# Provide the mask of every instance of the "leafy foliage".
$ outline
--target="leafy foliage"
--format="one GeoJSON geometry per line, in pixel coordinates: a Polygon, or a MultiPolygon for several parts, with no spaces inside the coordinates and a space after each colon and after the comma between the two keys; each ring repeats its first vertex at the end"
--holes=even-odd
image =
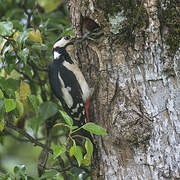
{"type": "Polygon", "coordinates": [[[50,90],[48,79],[48,66],[52,59],[51,53],[52,45],[59,36],[71,35],[72,32],[67,9],[61,1],[31,0],[33,1],[23,0],[0,0],[0,57],[0,136],[0,150],[3,146],[1,153],[5,155],[0,160],[4,161],[0,165],[0,169],[4,169],[0,175],[0,179],[21,179],[26,180],[37,179],[37,172],[30,171],[30,162],[25,165],[16,165],[25,161],[19,157],[24,153],[25,159],[27,159],[27,152],[29,157],[29,161],[34,158],[32,149],[26,149],[27,141],[43,148],[35,153],[36,160],[33,166],[37,165],[37,159],[45,164],[43,168],[39,165],[38,169],[41,175],[40,179],[57,179],[62,180],[65,176],[69,179],[82,179],[88,176],[89,167],[91,163],[91,159],[93,154],[93,144],[87,137],[79,136],[82,140],[82,144],[78,144],[75,137],[73,136],[75,132],[79,132],[83,129],[95,134],[102,135],[106,135],[105,130],[93,123],[89,123],[79,128],[73,125],[73,120],[63,111],[50,90]],[[13,167],[7,164],[10,162],[6,160],[7,156],[11,156],[12,161],[16,161],[13,167]],[[19,149],[22,153],[18,154],[19,149]],[[49,155],[48,162],[46,159],[49,155]],[[87,167],[87,171],[83,170],[87,167]],[[19,158],[19,161],[14,160],[19,158]]]}
{"type": "Polygon", "coordinates": [[[106,131],[101,127],[93,123],[88,123],[84,125],[83,124],[82,128],[94,134],[101,135],[107,135],[106,131]]]}

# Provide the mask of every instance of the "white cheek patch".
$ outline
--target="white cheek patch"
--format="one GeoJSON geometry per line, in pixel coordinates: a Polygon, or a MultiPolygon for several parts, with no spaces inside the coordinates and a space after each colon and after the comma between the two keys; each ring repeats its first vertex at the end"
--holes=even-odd
{"type": "Polygon", "coordinates": [[[64,47],[69,41],[64,39],[63,37],[62,39],[61,39],[54,44],[53,47],[53,48],[60,47],[64,47]]]}
{"type": "Polygon", "coordinates": [[[54,59],[58,59],[59,58],[61,54],[55,51],[54,50],[54,54],[52,55],[54,55],[54,59]]]}
{"type": "Polygon", "coordinates": [[[68,88],[69,90],[68,86],[66,89],[64,83],[59,73],[58,76],[58,77],[62,86],[61,88],[63,96],[63,98],[70,109],[73,105],[73,100],[71,95],[70,94],[68,88]]]}

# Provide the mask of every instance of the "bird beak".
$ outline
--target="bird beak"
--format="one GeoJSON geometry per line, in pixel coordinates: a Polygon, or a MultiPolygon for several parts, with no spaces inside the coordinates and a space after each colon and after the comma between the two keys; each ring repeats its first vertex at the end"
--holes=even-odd
{"type": "Polygon", "coordinates": [[[77,37],[73,36],[71,40],[71,41],[73,44],[80,43],[86,39],[88,37],[89,33],[84,34],[82,37],[77,37]]]}

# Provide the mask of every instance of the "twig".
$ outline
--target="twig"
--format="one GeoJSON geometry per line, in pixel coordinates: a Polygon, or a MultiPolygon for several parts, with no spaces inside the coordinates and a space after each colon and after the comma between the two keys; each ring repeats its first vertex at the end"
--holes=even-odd
{"type": "Polygon", "coordinates": [[[61,173],[64,172],[68,171],[72,168],[74,167],[71,166],[63,169],[51,167],[44,168],[47,170],[55,170],[61,173]]]}
{"type": "MultiPolygon", "coordinates": [[[[28,76],[28,75],[21,71],[17,68],[15,66],[15,70],[19,73],[24,76],[24,78],[30,81],[31,82],[36,82],[28,76]]],[[[36,83],[38,83],[37,81],[36,83]]]]}
{"type": "Polygon", "coordinates": [[[32,13],[28,12],[26,5],[27,7],[27,0],[24,0],[24,2],[22,6],[22,7],[24,10],[24,11],[28,18],[27,21],[27,28],[29,28],[31,24],[31,17],[33,13],[31,12],[32,13]]]}
{"type": "Polygon", "coordinates": [[[15,126],[11,123],[7,121],[6,122],[6,127],[15,131],[27,138],[29,141],[30,142],[34,144],[35,146],[39,146],[45,149],[47,149],[48,152],[53,153],[53,150],[48,147],[42,143],[38,141],[26,132],[23,130],[15,126]]]}
{"type": "Polygon", "coordinates": [[[2,37],[8,41],[13,48],[14,51],[17,58],[21,60],[21,59],[18,54],[17,51],[17,49],[12,42],[13,38],[12,40],[7,37],[3,36],[2,37]]]}
{"type": "MultiPolygon", "coordinates": [[[[4,130],[5,134],[9,135],[13,138],[21,142],[27,142],[30,140],[23,138],[21,138],[15,135],[11,132],[7,130],[4,130]]],[[[67,134],[63,133],[61,134],[51,136],[52,138],[56,138],[56,139],[67,134]]],[[[36,138],[37,141],[41,141],[46,139],[46,137],[42,137],[40,138],[36,138]]]]}
{"type": "Polygon", "coordinates": [[[39,71],[43,71],[48,72],[48,68],[46,67],[41,67],[37,66],[34,62],[31,61],[30,63],[29,61],[27,62],[28,64],[29,65],[39,71]]]}

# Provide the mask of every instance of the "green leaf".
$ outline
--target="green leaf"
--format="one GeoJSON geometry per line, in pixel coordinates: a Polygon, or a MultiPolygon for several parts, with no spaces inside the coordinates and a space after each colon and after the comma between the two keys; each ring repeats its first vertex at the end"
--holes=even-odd
{"type": "Polygon", "coordinates": [[[19,85],[19,80],[11,79],[13,78],[5,79],[4,77],[0,77],[0,86],[5,93],[9,98],[15,98],[15,91],[18,89],[19,85]]]}
{"type": "Polygon", "coordinates": [[[55,159],[63,153],[66,152],[66,147],[65,146],[57,145],[53,147],[53,153],[54,159],[55,159]]]}
{"type": "MultiPolygon", "coordinates": [[[[0,39],[0,52],[1,56],[3,54],[1,53],[3,48],[5,45],[7,41],[7,40],[2,38],[1,36],[0,39]]],[[[0,61],[1,63],[1,59],[0,61]]]]}
{"type": "Polygon", "coordinates": [[[22,117],[22,116],[24,112],[24,107],[22,102],[18,100],[16,102],[16,107],[18,112],[19,118],[22,117]]]}
{"type": "Polygon", "coordinates": [[[39,117],[43,120],[46,120],[54,115],[58,112],[58,106],[54,103],[50,101],[49,102],[45,102],[40,105],[39,113],[39,117]]]}
{"type": "Polygon", "coordinates": [[[30,106],[35,113],[38,114],[38,110],[39,106],[38,105],[38,101],[37,96],[33,95],[28,95],[28,99],[30,103],[30,106]]]}
{"type": "Polygon", "coordinates": [[[32,129],[34,132],[34,134],[37,134],[39,127],[41,123],[42,118],[41,120],[40,117],[36,116],[34,116],[29,119],[28,120],[29,125],[32,129]]]}
{"type": "Polygon", "coordinates": [[[40,42],[41,45],[42,43],[42,39],[41,34],[39,30],[40,29],[35,29],[37,30],[30,31],[29,34],[29,40],[36,42],[40,42]]]}
{"type": "Polygon", "coordinates": [[[77,126],[71,126],[71,130],[77,129],[79,127],[77,126]]]}
{"type": "Polygon", "coordinates": [[[9,112],[15,109],[16,107],[16,101],[13,99],[6,99],[4,100],[5,108],[6,112],[9,112]]]}
{"type": "Polygon", "coordinates": [[[73,146],[70,148],[69,153],[69,154],[71,158],[74,154],[74,150],[75,152],[76,144],[74,140],[73,142],[73,146]]]}
{"type": "Polygon", "coordinates": [[[0,123],[0,131],[1,133],[4,129],[5,123],[4,125],[4,120],[1,120],[0,123]]]}
{"type": "Polygon", "coordinates": [[[17,43],[20,45],[26,41],[29,36],[29,32],[25,31],[21,33],[17,40],[17,43]]]}
{"type": "Polygon", "coordinates": [[[24,25],[22,22],[16,19],[15,21],[15,19],[13,20],[12,21],[14,29],[16,29],[18,31],[23,31],[24,25]]]}
{"type": "Polygon", "coordinates": [[[73,125],[73,121],[71,117],[65,112],[61,110],[59,110],[59,111],[63,117],[63,118],[68,125],[71,126],[73,125]]]}
{"type": "Polygon", "coordinates": [[[82,148],[80,146],[76,146],[76,148],[74,154],[75,157],[78,163],[79,167],[80,167],[83,159],[82,148]]]}
{"type": "Polygon", "coordinates": [[[91,160],[93,152],[93,145],[89,138],[86,138],[85,147],[87,153],[86,153],[82,162],[84,165],[89,166],[91,164],[91,160]]]}
{"type": "Polygon", "coordinates": [[[11,36],[13,33],[13,26],[12,22],[8,22],[2,21],[4,22],[0,22],[0,35],[3,36],[11,36]]]}
{"type": "Polygon", "coordinates": [[[0,99],[3,99],[4,98],[4,94],[0,88],[0,99]]]}
{"type": "Polygon", "coordinates": [[[23,50],[18,51],[18,56],[22,59],[25,64],[27,63],[27,59],[29,54],[29,49],[28,48],[24,48],[23,50]]]}
{"type": "Polygon", "coordinates": [[[18,89],[19,85],[19,80],[11,79],[13,78],[6,79],[3,77],[1,77],[0,80],[0,87],[4,90],[6,91],[8,89],[12,89],[10,90],[16,91],[18,89]]]}
{"type": "Polygon", "coordinates": [[[93,145],[89,138],[86,138],[85,147],[87,154],[88,158],[91,159],[93,152],[93,145]]]}
{"type": "Polygon", "coordinates": [[[50,12],[54,10],[61,4],[61,0],[50,0],[52,1],[46,0],[37,0],[38,4],[44,9],[46,13],[50,12]]]}
{"type": "Polygon", "coordinates": [[[0,98],[0,120],[4,119],[4,115],[5,113],[4,110],[5,112],[4,107],[4,100],[1,100],[0,98]]]}
{"type": "Polygon", "coordinates": [[[39,178],[42,179],[48,179],[46,178],[52,179],[59,174],[58,173],[56,170],[48,170],[39,178]]]}
{"type": "Polygon", "coordinates": [[[82,128],[94,134],[99,135],[107,135],[107,133],[103,127],[102,129],[102,127],[95,124],[91,122],[89,123],[88,123],[82,126],[82,128]]]}
{"type": "Polygon", "coordinates": [[[3,180],[13,180],[10,176],[9,174],[4,174],[0,172],[0,179],[3,180]]]}
{"type": "Polygon", "coordinates": [[[15,80],[15,79],[10,78],[6,80],[6,82],[7,88],[12,89],[15,91],[18,89],[19,85],[19,80],[15,80]]]}
{"type": "Polygon", "coordinates": [[[83,159],[82,148],[80,146],[76,146],[75,142],[72,147],[71,147],[69,152],[70,156],[73,156],[74,155],[78,163],[78,164],[80,168],[83,159]]]}
{"type": "Polygon", "coordinates": [[[33,45],[31,47],[32,50],[36,50],[40,53],[41,50],[45,51],[48,50],[48,46],[44,44],[37,43],[33,43],[33,45]]]}
{"type": "Polygon", "coordinates": [[[1,56],[3,58],[4,58],[6,54],[10,51],[11,47],[11,45],[7,45],[9,46],[5,46],[2,51],[1,56]]]}
{"type": "Polygon", "coordinates": [[[86,153],[82,162],[83,165],[88,166],[91,164],[91,160],[88,156],[86,153]]]}
{"type": "Polygon", "coordinates": [[[0,113],[4,105],[4,101],[0,99],[0,113]]]}

